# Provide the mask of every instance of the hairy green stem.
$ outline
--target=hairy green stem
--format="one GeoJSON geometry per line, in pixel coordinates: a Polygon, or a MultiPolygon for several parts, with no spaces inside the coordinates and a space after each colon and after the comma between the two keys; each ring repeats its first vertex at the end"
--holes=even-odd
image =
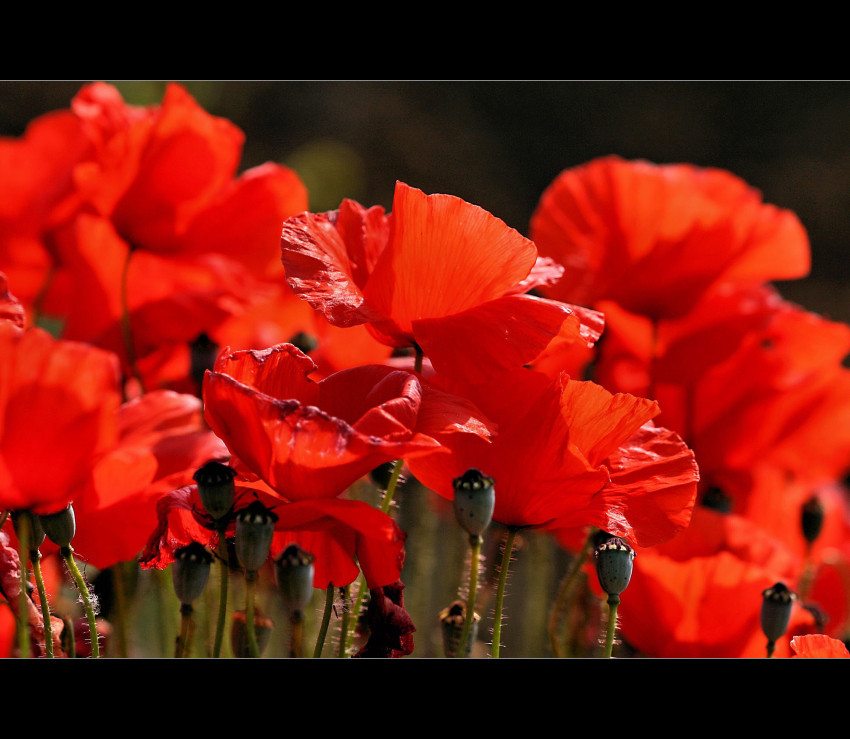
{"type": "Polygon", "coordinates": [[[335,588],[332,584],[329,584],[326,591],[326,598],[323,616],[314,650],[313,657],[317,658],[321,657],[324,644],[329,625],[331,612],[333,608],[335,588]]]}
{"type": "Polygon", "coordinates": [[[260,657],[255,624],[255,605],[256,585],[258,576],[256,571],[249,571],[245,573],[246,589],[246,633],[248,644],[249,653],[251,657],[256,658],[260,657]]]}
{"type": "Polygon", "coordinates": [[[458,650],[458,655],[467,655],[468,645],[471,628],[474,619],[477,596],[480,555],[483,540],[480,535],[470,535],[469,539],[471,551],[468,594],[465,617],[458,650]]]}
{"type": "Polygon", "coordinates": [[[30,535],[30,524],[28,516],[24,515],[20,518],[21,522],[16,532],[18,537],[19,544],[20,588],[18,604],[18,634],[19,656],[25,658],[30,657],[30,643],[28,609],[28,586],[27,563],[30,535]]]}
{"type": "Polygon", "coordinates": [[[508,573],[514,542],[518,529],[510,527],[506,538],[504,544],[500,567],[500,573],[496,597],[491,656],[497,659],[500,655],[500,645],[503,605],[508,573]]]}
{"type": "Polygon", "coordinates": [[[557,632],[559,622],[564,616],[568,599],[579,574],[593,546],[593,537],[597,529],[593,528],[589,534],[582,549],[573,560],[560,584],[557,596],[549,617],[548,628],[551,646],[556,657],[561,657],[563,653],[557,632]]]}
{"type": "Polygon", "coordinates": [[[30,550],[29,556],[38,590],[44,627],[46,657],[50,658],[54,657],[52,624],[50,610],[45,586],[40,566],[41,553],[38,549],[30,550]]]}
{"type": "Polygon", "coordinates": [[[221,576],[219,600],[219,608],[213,650],[213,657],[216,658],[220,657],[226,621],[226,614],[228,594],[229,569],[226,542],[226,530],[223,526],[219,526],[218,531],[217,554],[221,564],[220,569],[221,576]]]}
{"type": "Polygon", "coordinates": [[[608,609],[608,619],[603,657],[607,658],[611,658],[613,650],[618,607],[621,600],[618,594],[610,594],[607,599],[608,609]]]}
{"type": "Polygon", "coordinates": [[[82,598],[84,607],[88,622],[91,642],[92,658],[100,658],[99,642],[96,621],[96,617],[88,585],[78,567],[75,559],[73,555],[73,548],[69,546],[60,548],[60,552],[73,578],[82,598]]]}
{"type": "Polygon", "coordinates": [[[179,658],[188,657],[190,652],[190,645],[192,629],[193,612],[193,608],[191,604],[181,604],[181,630],[176,643],[175,654],[175,658],[179,658]]]}

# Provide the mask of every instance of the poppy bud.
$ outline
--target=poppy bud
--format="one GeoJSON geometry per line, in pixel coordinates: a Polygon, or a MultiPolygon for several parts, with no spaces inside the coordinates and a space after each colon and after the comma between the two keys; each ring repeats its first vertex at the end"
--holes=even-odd
{"type": "Polygon", "coordinates": [[[288,339],[288,342],[305,354],[308,354],[319,346],[317,338],[304,331],[299,331],[288,339]]]}
{"type": "Polygon", "coordinates": [[[635,557],[635,552],[622,538],[612,537],[596,548],[595,552],[597,576],[601,587],[609,596],[619,596],[629,584],[633,569],[633,561],[635,557]]]}
{"type": "Polygon", "coordinates": [[[290,544],[281,554],[276,561],[275,569],[277,584],[287,608],[292,614],[302,612],[310,602],[313,594],[314,559],[312,555],[302,549],[296,544],[290,544]]]}
{"type": "Polygon", "coordinates": [[[457,521],[471,537],[479,537],[490,524],[494,509],[495,501],[494,480],[482,474],[478,469],[470,468],[462,475],[453,480],[454,494],[453,502],[457,521]]]}
{"type": "MultiPolygon", "coordinates": [[[[466,603],[461,600],[456,600],[447,608],[442,610],[439,615],[442,628],[444,655],[448,658],[457,658],[466,615],[466,603]]],[[[474,613],[470,628],[465,653],[460,656],[469,657],[477,637],[479,623],[481,618],[478,613],[474,613]]]]}
{"type": "Polygon", "coordinates": [[[32,514],[26,510],[17,510],[11,512],[12,521],[15,532],[19,539],[23,538],[19,527],[28,523],[28,534],[29,548],[30,552],[36,552],[43,543],[46,537],[40,521],[40,517],[32,514]]]}
{"type": "Polygon", "coordinates": [[[196,471],[193,477],[197,484],[199,496],[205,509],[215,520],[219,520],[229,513],[232,507],[235,496],[235,485],[234,480],[236,472],[232,467],[215,461],[209,461],[196,471]]]}
{"type": "Polygon", "coordinates": [[[65,509],[56,513],[39,516],[40,522],[46,537],[61,548],[65,549],[69,548],[74,537],[76,529],[75,518],[73,507],[69,504],[65,509]]]}
{"type": "MultiPolygon", "coordinates": [[[[251,652],[247,632],[246,612],[244,610],[234,611],[232,618],[231,639],[231,647],[235,658],[251,658],[251,652]]],[[[255,613],[254,624],[257,646],[261,655],[268,645],[274,625],[273,621],[260,613],[258,608],[255,613]]]]}
{"type": "Polygon", "coordinates": [[[822,504],[817,496],[814,495],[802,505],[801,518],[802,528],[805,539],[810,544],[814,543],[821,531],[824,519],[824,509],[822,504]]]}
{"type": "Polygon", "coordinates": [[[201,595],[208,581],[212,556],[203,545],[198,542],[193,542],[188,545],[177,550],[172,568],[172,578],[175,592],[182,605],[191,604],[201,595]]]}
{"type": "Polygon", "coordinates": [[[790,619],[793,603],[797,598],[796,594],[788,589],[783,583],[779,582],[762,592],[763,599],[761,610],[761,627],[770,644],[776,642],[786,632],[790,619]]]}
{"type": "Polygon", "coordinates": [[[237,558],[244,569],[249,572],[256,572],[264,563],[268,557],[274,531],[274,524],[278,518],[272,511],[266,508],[260,501],[256,500],[239,512],[236,517],[235,544],[237,558]]]}

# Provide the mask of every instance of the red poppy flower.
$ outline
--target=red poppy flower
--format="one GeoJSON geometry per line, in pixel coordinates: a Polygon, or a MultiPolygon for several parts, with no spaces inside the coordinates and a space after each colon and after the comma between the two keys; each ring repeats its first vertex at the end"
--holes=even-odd
{"type": "Polygon", "coordinates": [[[798,658],[850,658],[850,652],[844,642],[822,634],[806,634],[793,637],[790,643],[791,647],[794,652],[793,657],[798,658]]]}
{"type": "Polygon", "coordinates": [[[396,185],[391,215],[385,215],[381,207],[366,208],[348,199],[334,213],[297,215],[284,223],[282,234],[282,262],[292,289],[325,315],[332,324],[344,327],[366,324],[379,340],[393,347],[419,347],[438,371],[473,377],[528,364],[549,347],[564,343],[592,344],[601,333],[602,318],[594,312],[525,294],[533,288],[556,281],[563,271],[547,260],[539,260],[535,245],[485,210],[450,195],[428,195],[399,181],[396,185]]]}
{"type": "Polygon", "coordinates": [[[560,173],[544,193],[530,223],[530,235],[540,252],[566,267],[565,276],[555,285],[540,290],[549,297],[595,307],[599,300],[612,300],[631,312],[655,318],[666,318],[685,314],[709,288],[719,283],[754,284],[805,276],[810,268],[809,239],[794,213],[762,202],[761,194],[730,173],[717,169],[705,169],[683,164],[656,165],[643,161],[626,161],[612,155],[560,173]]]}
{"type": "Polygon", "coordinates": [[[38,328],[22,331],[9,321],[0,321],[0,510],[28,509],[39,514],[53,513],[64,508],[77,496],[87,479],[93,464],[115,441],[114,416],[121,402],[117,358],[112,354],[81,343],[56,340],[38,328]]]}
{"type": "MultiPolygon", "coordinates": [[[[697,506],[689,528],[670,541],[648,549],[637,549],[632,577],[619,607],[618,620],[623,638],[641,653],[653,657],[765,657],[767,641],[759,624],[763,591],[779,581],[793,582],[800,571],[800,560],[783,545],[745,518],[697,506]]],[[[793,608],[788,635],[806,633],[816,627],[813,615],[796,600],[793,608]]],[[[788,638],[778,641],[775,656],[790,656],[788,638]]]]}
{"type": "Polygon", "coordinates": [[[413,476],[445,498],[453,498],[452,480],[474,467],[495,480],[495,521],[514,527],[537,527],[556,530],[595,526],[630,542],[648,545],[670,538],[688,524],[699,478],[692,453],[675,434],[650,423],[659,410],[655,402],[624,394],[614,395],[595,383],[571,380],[564,374],[557,381],[530,370],[519,370],[494,377],[490,382],[464,386],[452,383],[447,389],[470,398],[500,429],[490,445],[470,436],[457,436],[449,442],[452,454],[412,457],[408,463],[413,476]]]}
{"type": "MultiPolygon", "coordinates": [[[[180,85],[169,85],[161,105],[143,108],[126,105],[115,89],[98,82],[83,88],[72,102],[71,113],[88,144],[76,156],[63,158],[66,168],[56,180],[66,185],[60,202],[46,213],[37,234],[48,247],[54,277],[44,286],[43,312],[62,321],[64,338],[86,341],[116,352],[123,359],[125,374],[130,374],[132,362],[168,346],[175,349],[210,331],[247,304],[256,281],[283,279],[277,246],[281,221],[307,207],[306,190],[292,171],[274,164],[261,165],[236,176],[244,136],[231,122],[208,115],[180,85]]],[[[21,143],[36,166],[46,147],[29,151],[38,141],[21,143]]],[[[10,270],[20,268],[16,260],[26,258],[19,249],[7,249],[10,270]]],[[[42,127],[70,125],[67,116],[46,119],[42,127]]]]}
{"type": "MultiPolygon", "coordinates": [[[[358,577],[362,568],[368,587],[374,588],[392,584],[399,579],[404,559],[404,534],[390,517],[364,502],[334,498],[288,502],[250,476],[238,475],[237,479],[235,513],[258,499],[278,516],[270,555],[272,559],[294,542],[314,556],[314,587],[324,589],[349,585],[358,577]]],[[[195,484],[172,491],[162,497],[157,505],[158,524],[151,534],[140,560],[142,567],[164,569],[173,561],[176,550],[194,541],[213,548],[217,545],[217,534],[212,520],[204,509],[195,484]]],[[[231,537],[235,532],[235,519],[229,525],[226,536],[231,537]]]]}
{"type": "Polygon", "coordinates": [[[292,345],[284,344],[261,351],[223,352],[204,382],[205,417],[211,428],[246,466],[289,501],[339,496],[350,484],[385,462],[443,448],[440,441],[455,434],[489,438],[490,428],[476,416],[476,409],[469,403],[449,395],[421,380],[417,375],[385,366],[370,365],[337,372],[315,383],[307,376],[317,368],[311,359],[292,345]]]}

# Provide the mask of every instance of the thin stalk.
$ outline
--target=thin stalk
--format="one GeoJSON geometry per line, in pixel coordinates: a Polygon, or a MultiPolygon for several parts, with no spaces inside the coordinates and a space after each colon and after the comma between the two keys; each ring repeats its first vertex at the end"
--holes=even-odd
{"type": "Polygon", "coordinates": [[[67,657],[72,659],[76,658],[76,644],[73,620],[69,617],[63,617],[64,627],[62,634],[62,644],[67,657]]]}
{"type": "Polygon", "coordinates": [[[466,655],[471,628],[474,618],[478,587],[478,578],[480,563],[480,556],[483,540],[480,535],[470,535],[469,539],[471,551],[468,594],[466,612],[458,650],[458,654],[466,655]]]}
{"type": "Polygon", "coordinates": [[[385,513],[389,513],[396,490],[404,462],[404,459],[400,459],[395,462],[382,503],[381,510],[385,513]]]}
{"type": "Polygon", "coordinates": [[[113,582],[115,594],[115,610],[114,623],[116,635],[116,655],[122,658],[126,658],[128,653],[127,644],[127,603],[126,576],[127,568],[130,563],[123,562],[117,564],[112,568],[113,582]]]}
{"type": "Polygon", "coordinates": [[[30,522],[26,515],[21,517],[21,523],[17,532],[19,543],[20,577],[20,588],[18,604],[18,634],[19,656],[27,659],[30,655],[30,643],[28,609],[28,587],[27,564],[30,534],[30,522]]]}
{"type": "Polygon", "coordinates": [[[616,626],[617,612],[619,604],[621,600],[619,595],[611,594],[607,598],[608,608],[608,622],[607,626],[604,650],[603,656],[610,659],[612,655],[616,626]]]}
{"type": "Polygon", "coordinates": [[[548,627],[551,646],[556,657],[562,657],[562,652],[557,633],[558,624],[563,617],[569,594],[572,592],[573,586],[593,546],[593,537],[596,530],[595,528],[590,532],[582,549],[572,562],[570,567],[561,581],[555,603],[550,613],[548,627]]]}
{"type": "Polygon", "coordinates": [[[214,659],[220,657],[226,621],[226,614],[228,593],[229,569],[226,544],[225,527],[219,527],[218,532],[217,554],[221,565],[220,569],[221,575],[218,617],[214,642],[213,655],[214,659]]]}
{"type": "Polygon", "coordinates": [[[92,658],[100,658],[98,635],[95,613],[88,585],[78,567],[75,559],[73,555],[73,549],[69,546],[60,548],[60,553],[64,560],[76,584],[81,596],[88,621],[91,642],[92,658]]]}
{"type": "Polygon", "coordinates": [[[290,621],[291,628],[290,649],[290,657],[295,658],[299,658],[303,656],[303,643],[304,621],[303,613],[299,611],[291,614],[290,621]]]}
{"type": "MultiPolygon", "coordinates": [[[[347,605],[343,609],[342,623],[341,623],[338,655],[341,659],[347,657],[348,651],[348,634],[350,618],[350,613],[347,605]]],[[[347,604],[349,592],[349,586],[340,589],[347,604]]],[[[358,597],[358,604],[360,602],[358,597]]]]}
{"type": "Polygon", "coordinates": [[[33,549],[29,555],[34,576],[38,589],[44,627],[46,657],[50,658],[54,657],[52,624],[48,599],[40,566],[41,552],[37,549],[33,549]]]}
{"type": "Polygon", "coordinates": [[[260,653],[256,634],[255,621],[255,598],[257,578],[257,571],[247,571],[245,576],[246,584],[246,634],[250,656],[254,658],[260,658],[260,653]]]}
{"type": "Polygon", "coordinates": [[[329,625],[331,612],[333,608],[335,588],[332,584],[329,584],[326,591],[326,598],[323,616],[314,650],[313,657],[317,658],[321,657],[324,644],[329,625]]]}
{"type": "Polygon", "coordinates": [[[192,604],[181,604],[181,630],[176,643],[175,654],[175,658],[189,657],[189,646],[191,638],[192,629],[193,609],[192,604]]]}
{"type": "Polygon", "coordinates": [[[496,596],[492,646],[491,651],[491,657],[498,658],[500,653],[500,640],[502,620],[503,605],[508,573],[514,542],[518,529],[510,526],[504,545],[500,567],[500,573],[496,596]]]}

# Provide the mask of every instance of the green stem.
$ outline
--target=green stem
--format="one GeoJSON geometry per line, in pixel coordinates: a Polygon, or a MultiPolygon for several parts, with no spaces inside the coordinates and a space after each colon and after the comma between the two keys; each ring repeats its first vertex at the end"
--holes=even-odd
{"type": "Polygon", "coordinates": [[[323,616],[314,650],[313,657],[317,658],[321,657],[322,652],[329,625],[331,612],[333,607],[335,589],[333,585],[329,584],[326,591],[326,598],[323,616]]]}
{"type": "Polygon", "coordinates": [[[469,539],[471,550],[468,597],[464,622],[457,653],[465,656],[469,652],[468,648],[471,626],[474,620],[477,596],[480,555],[483,539],[478,535],[470,535],[469,539]]]}
{"type": "MultiPolygon", "coordinates": [[[[341,591],[346,605],[343,609],[342,623],[340,629],[339,650],[337,655],[341,658],[346,658],[348,654],[348,636],[350,617],[350,612],[347,604],[350,586],[345,586],[341,591]]],[[[357,603],[359,604],[359,593],[357,603]]]]}
{"type": "Polygon", "coordinates": [[[76,648],[74,626],[72,619],[67,616],[63,618],[64,626],[62,634],[62,642],[64,650],[68,658],[72,659],[76,658],[76,648]]]}
{"type": "Polygon", "coordinates": [[[99,642],[95,614],[88,585],[78,567],[75,559],[73,555],[73,548],[69,546],[60,548],[60,552],[74,580],[82,598],[85,611],[87,616],[90,634],[92,658],[100,658],[99,642]]]}
{"type": "Polygon", "coordinates": [[[30,655],[30,645],[28,607],[28,592],[27,559],[29,547],[30,531],[30,523],[27,515],[23,515],[20,520],[21,524],[16,532],[18,536],[19,546],[20,574],[20,588],[18,604],[18,634],[19,656],[27,659],[30,655]]]}
{"type": "Polygon", "coordinates": [[[562,619],[566,609],[566,604],[575,582],[593,546],[593,536],[597,529],[593,528],[588,536],[583,548],[573,560],[570,567],[561,581],[555,603],[550,613],[548,628],[551,646],[556,657],[562,657],[562,652],[557,633],[558,622],[562,619]]]}
{"type": "Polygon", "coordinates": [[[605,642],[603,657],[607,658],[611,658],[613,650],[615,632],[618,606],[621,600],[619,595],[611,594],[607,598],[608,608],[608,619],[605,642]]]}
{"type": "Polygon", "coordinates": [[[385,513],[389,513],[396,490],[404,462],[404,459],[400,459],[395,462],[382,503],[381,510],[385,513]]]}
{"type": "Polygon", "coordinates": [[[245,575],[246,583],[246,633],[250,657],[259,658],[260,654],[257,640],[255,624],[255,595],[257,578],[258,576],[256,571],[247,571],[245,575]]]}
{"type": "Polygon", "coordinates": [[[126,658],[128,653],[127,646],[127,588],[126,579],[127,569],[130,563],[122,562],[115,565],[112,569],[113,582],[115,594],[115,610],[114,623],[116,635],[116,652],[119,657],[126,658]]]}
{"type": "Polygon", "coordinates": [[[508,573],[514,542],[518,529],[510,526],[504,544],[500,567],[500,573],[496,597],[491,655],[494,659],[499,657],[500,649],[501,627],[504,597],[508,573]]]}
{"type": "Polygon", "coordinates": [[[189,647],[191,636],[192,626],[193,608],[191,604],[181,604],[181,631],[176,643],[175,658],[189,657],[189,647]]]}
{"type": "Polygon", "coordinates": [[[52,624],[48,599],[40,566],[41,555],[39,549],[31,550],[29,555],[32,566],[34,576],[38,589],[44,627],[46,657],[50,658],[54,658],[52,624]]]}
{"type": "Polygon", "coordinates": [[[290,650],[290,657],[295,658],[299,658],[303,656],[303,642],[304,620],[303,614],[299,611],[292,614],[290,618],[291,629],[290,650]]]}
{"type": "Polygon", "coordinates": [[[221,564],[220,570],[221,576],[218,617],[214,642],[213,655],[214,659],[220,657],[226,621],[226,614],[228,594],[229,569],[227,553],[225,527],[218,527],[218,533],[217,554],[221,564]]]}

